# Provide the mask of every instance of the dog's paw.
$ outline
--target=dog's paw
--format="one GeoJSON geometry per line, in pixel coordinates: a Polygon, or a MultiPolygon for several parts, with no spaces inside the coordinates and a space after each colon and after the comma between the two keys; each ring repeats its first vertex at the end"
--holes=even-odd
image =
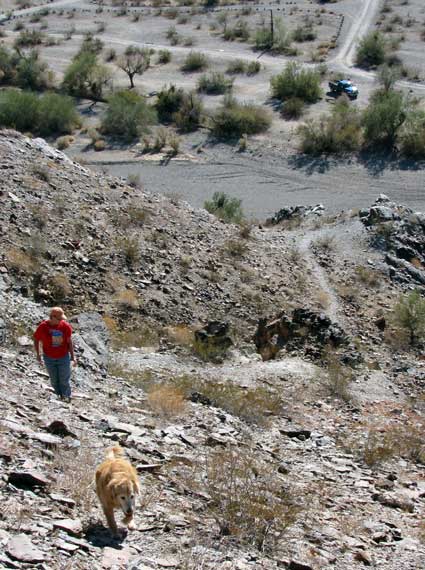
{"type": "Polygon", "coordinates": [[[136,526],[134,520],[132,520],[127,523],[127,528],[130,530],[135,530],[136,528],[136,526]]]}

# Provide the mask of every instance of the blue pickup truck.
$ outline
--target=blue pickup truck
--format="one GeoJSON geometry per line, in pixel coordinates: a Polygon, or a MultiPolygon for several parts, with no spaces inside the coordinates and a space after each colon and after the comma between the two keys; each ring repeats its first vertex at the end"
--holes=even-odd
{"type": "Polygon", "coordinates": [[[352,84],[351,80],[340,80],[333,82],[329,82],[329,88],[332,93],[338,95],[344,93],[352,100],[357,99],[358,95],[358,88],[352,84]]]}

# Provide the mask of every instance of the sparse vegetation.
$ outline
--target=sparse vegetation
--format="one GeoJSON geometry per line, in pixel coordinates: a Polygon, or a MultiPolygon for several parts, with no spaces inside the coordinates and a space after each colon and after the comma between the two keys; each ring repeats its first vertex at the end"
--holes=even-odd
{"type": "Polygon", "coordinates": [[[191,51],[187,56],[184,61],[181,67],[181,70],[188,73],[193,72],[202,71],[209,67],[209,63],[207,58],[203,53],[191,51]]]}
{"type": "Polygon", "coordinates": [[[393,315],[393,321],[394,325],[407,331],[409,335],[410,343],[413,346],[420,340],[425,337],[425,300],[419,291],[415,290],[400,299],[394,308],[393,315]]]}
{"type": "Polygon", "coordinates": [[[297,98],[307,103],[314,103],[321,97],[320,76],[316,71],[304,69],[299,65],[292,61],[285,66],[284,72],[271,78],[271,86],[272,96],[283,101],[294,98],[297,98]]]}
{"type": "Polygon", "coordinates": [[[156,114],[154,109],[146,103],[145,99],[136,93],[128,91],[119,91],[112,95],[108,100],[108,106],[102,120],[102,131],[113,136],[121,137],[126,140],[130,141],[138,137],[142,133],[147,131],[149,126],[156,122],[156,114]]]}
{"type": "Polygon", "coordinates": [[[223,192],[215,192],[211,201],[207,201],[203,204],[206,210],[225,222],[232,223],[240,223],[243,219],[243,213],[241,205],[242,201],[236,198],[232,198],[223,192]]]}
{"type": "Polygon", "coordinates": [[[271,124],[271,116],[266,108],[250,104],[239,103],[235,98],[227,96],[223,102],[222,106],[211,116],[212,128],[212,132],[217,138],[226,139],[239,139],[243,134],[250,135],[257,134],[267,131],[271,124]]]}
{"type": "Polygon", "coordinates": [[[372,31],[360,41],[356,55],[356,64],[359,66],[367,69],[380,66],[385,63],[388,48],[385,38],[379,31],[372,31]]]}
{"type": "Polygon", "coordinates": [[[209,75],[204,75],[199,78],[198,83],[198,91],[208,94],[213,95],[217,95],[226,93],[232,90],[233,85],[233,81],[231,79],[227,79],[223,74],[218,72],[214,72],[209,75]]]}

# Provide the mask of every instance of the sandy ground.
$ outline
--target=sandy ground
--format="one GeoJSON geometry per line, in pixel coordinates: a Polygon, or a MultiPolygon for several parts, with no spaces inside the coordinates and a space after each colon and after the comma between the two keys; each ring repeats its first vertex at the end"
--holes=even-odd
{"type": "MultiPolygon", "coordinates": [[[[207,134],[201,132],[184,140],[182,144],[186,160],[173,159],[166,166],[151,157],[142,157],[123,149],[100,153],[86,152],[87,141],[79,140],[69,148],[70,155],[83,159],[91,166],[125,178],[130,174],[139,174],[147,190],[177,195],[199,207],[218,190],[242,199],[247,215],[263,219],[286,205],[322,203],[331,211],[369,205],[381,192],[416,209],[425,209],[422,165],[365,159],[340,160],[312,159],[296,155],[296,122],[283,120],[270,102],[270,78],[281,70],[289,58],[264,54],[259,59],[263,68],[255,77],[235,76],[234,94],[241,100],[267,105],[273,114],[272,128],[266,137],[259,137],[249,146],[253,151],[242,155],[229,146],[206,144],[207,134]],[[195,149],[201,144],[205,151],[198,155],[195,149]]],[[[173,56],[172,62],[162,66],[154,64],[143,76],[136,78],[137,89],[146,94],[157,92],[164,84],[173,83],[188,90],[195,87],[200,74],[183,74],[179,68],[190,49],[200,50],[208,56],[211,70],[224,72],[230,60],[238,58],[251,61],[260,57],[245,43],[224,41],[210,25],[217,21],[218,12],[191,14],[187,23],[178,24],[177,20],[155,15],[155,10],[144,7],[134,9],[126,16],[118,17],[111,7],[105,6],[102,13],[96,13],[96,5],[78,0],[59,0],[49,4],[46,33],[62,41],[57,45],[42,48],[42,54],[59,78],[78,49],[84,34],[89,31],[96,32],[100,23],[105,23],[105,30],[98,34],[106,48],[114,48],[119,55],[130,44],[171,49],[173,56]],[[194,47],[170,46],[165,32],[174,25],[180,36],[193,38],[194,47]],[[72,39],[64,42],[63,37],[70,28],[76,28],[72,39]],[[138,22],[133,21],[133,11],[142,14],[138,22]]],[[[352,67],[355,46],[381,15],[379,0],[343,0],[334,4],[319,6],[306,0],[273,4],[275,18],[282,16],[290,28],[306,22],[306,17],[314,21],[318,37],[316,41],[299,44],[301,61],[308,61],[312,50],[325,39],[330,39],[342,23],[337,48],[328,53],[328,68],[351,76],[360,88],[360,99],[352,104],[362,107],[366,105],[370,94],[376,85],[373,74],[352,67]]],[[[395,7],[386,19],[401,11],[404,23],[409,14],[415,22],[407,30],[403,49],[414,64],[416,55],[420,54],[417,28],[421,23],[422,0],[412,0],[404,7],[391,0],[395,7]]],[[[253,28],[269,15],[270,3],[253,4],[250,14],[241,15],[241,6],[225,6],[229,26],[242,18],[253,28]]],[[[15,12],[16,18],[2,25],[7,32],[4,42],[11,43],[18,32],[14,31],[18,16],[28,29],[40,27],[40,23],[29,23],[31,13],[39,9],[34,1],[35,8],[15,12]]],[[[308,109],[304,118],[312,118],[328,112],[334,100],[326,97],[308,109]]],[[[128,85],[127,77],[113,66],[115,88],[128,85]]],[[[223,97],[203,97],[206,109],[213,109],[221,103],[223,97]]],[[[425,85],[404,82],[402,87],[424,93],[425,85]]],[[[87,119],[95,125],[99,116],[97,111],[87,119]]],[[[4,8],[9,8],[10,0],[2,0],[4,8]]]]}

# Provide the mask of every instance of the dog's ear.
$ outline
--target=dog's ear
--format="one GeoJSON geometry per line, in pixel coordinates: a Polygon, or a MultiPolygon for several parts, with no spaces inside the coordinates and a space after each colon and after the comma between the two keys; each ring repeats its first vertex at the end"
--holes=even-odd
{"type": "Polygon", "coordinates": [[[115,485],[113,480],[112,480],[108,483],[107,487],[110,493],[112,498],[115,499],[116,499],[116,494],[115,485]]]}
{"type": "Polygon", "coordinates": [[[134,492],[138,495],[139,495],[141,491],[139,481],[137,480],[136,479],[133,483],[134,488],[134,492]]]}

